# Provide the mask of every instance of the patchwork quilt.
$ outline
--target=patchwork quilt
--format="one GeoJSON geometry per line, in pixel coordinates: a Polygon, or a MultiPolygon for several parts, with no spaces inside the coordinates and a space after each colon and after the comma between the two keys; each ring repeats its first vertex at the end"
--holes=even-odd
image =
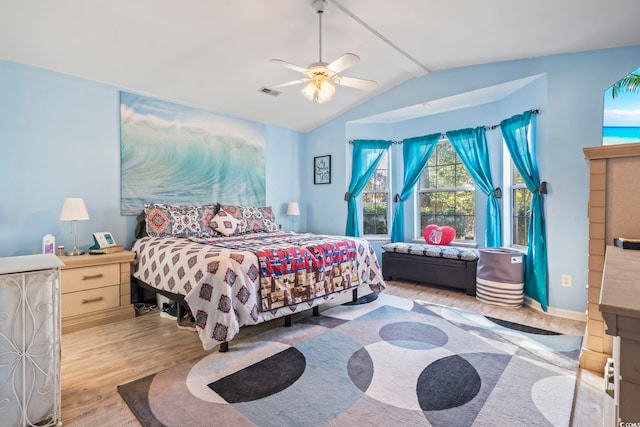
{"type": "Polygon", "coordinates": [[[303,302],[357,286],[359,282],[356,265],[357,250],[355,241],[338,237],[307,234],[271,234],[259,233],[223,239],[208,239],[190,238],[191,240],[221,248],[252,252],[257,256],[260,270],[260,282],[261,312],[303,302]]]}
{"type": "Polygon", "coordinates": [[[362,239],[319,235],[275,232],[277,233],[256,233],[233,237],[207,239],[164,237],[147,237],[135,241],[132,250],[137,254],[133,272],[134,277],[156,288],[183,295],[195,317],[197,329],[205,349],[210,349],[222,342],[231,340],[243,325],[253,324],[306,310],[361,284],[367,284],[375,292],[381,292],[385,286],[375,252],[366,240],[362,239]]]}

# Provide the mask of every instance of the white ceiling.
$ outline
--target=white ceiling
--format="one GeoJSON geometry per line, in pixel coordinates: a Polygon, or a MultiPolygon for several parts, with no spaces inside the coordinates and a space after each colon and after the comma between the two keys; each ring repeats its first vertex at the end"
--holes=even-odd
{"type": "Polygon", "coordinates": [[[118,88],[297,130],[307,131],[407,80],[435,70],[492,62],[587,50],[640,44],[640,0],[634,0],[383,0],[328,0],[323,18],[323,60],[329,62],[347,52],[358,54],[362,61],[341,74],[378,81],[378,90],[370,92],[338,86],[334,97],[329,103],[319,104],[309,101],[299,93],[300,86],[285,87],[277,98],[259,92],[259,88],[301,78],[297,72],[269,62],[272,57],[305,67],[318,59],[318,18],[309,0],[55,0],[0,0],[0,58],[109,84],[118,88]]]}

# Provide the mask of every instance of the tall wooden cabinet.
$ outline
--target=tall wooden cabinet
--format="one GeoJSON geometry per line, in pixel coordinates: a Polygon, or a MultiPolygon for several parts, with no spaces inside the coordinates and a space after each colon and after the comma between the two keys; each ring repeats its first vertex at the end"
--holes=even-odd
{"type": "Polygon", "coordinates": [[[616,412],[614,421],[614,425],[632,424],[640,420],[640,285],[638,281],[640,274],[640,250],[623,249],[613,246],[607,246],[605,264],[605,270],[599,307],[605,322],[607,335],[615,336],[613,349],[614,369],[614,399],[616,412]]]}
{"type": "MultiPolygon", "coordinates": [[[[581,354],[580,363],[581,367],[602,374],[608,358],[613,356],[613,339],[611,335],[606,334],[606,325],[598,306],[600,298],[605,261],[605,249],[607,245],[612,245],[614,237],[640,238],[640,143],[632,144],[611,145],[583,148],[585,156],[589,163],[589,200],[588,205],[589,227],[589,236],[587,332],[581,354]]],[[[640,283],[637,291],[640,292],[640,283]]]]}
{"type": "Polygon", "coordinates": [[[26,256],[0,258],[0,424],[11,426],[48,426],[61,425],[60,338],[60,268],[62,264],[55,255],[30,255],[26,256]]]}

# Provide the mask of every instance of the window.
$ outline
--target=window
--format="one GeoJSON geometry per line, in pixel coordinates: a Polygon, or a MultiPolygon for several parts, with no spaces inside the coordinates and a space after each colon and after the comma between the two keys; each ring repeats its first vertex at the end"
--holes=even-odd
{"type": "Polygon", "coordinates": [[[390,190],[389,179],[390,175],[389,170],[389,153],[388,150],[380,161],[376,170],[365,187],[362,193],[363,221],[363,235],[389,235],[389,210],[390,190]]]}
{"type": "Polygon", "coordinates": [[[511,206],[512,226],[512,245],[528,246],[528,236],[530,212],[531,200],[531,193],[527,188],[519,172],[511,161],[511,168],[512,172],[511,177],[512,207],[511,206]]]}
{"type": "Polygon", "coordinates": [[[418,185],[419,233],[429,224],[436,224],[440,226],[452,226],[456,231],[456,239],[475,240],[475,183],[458,156],[453,147],[447,139],[439,141],[421,177],[418,185]]]}

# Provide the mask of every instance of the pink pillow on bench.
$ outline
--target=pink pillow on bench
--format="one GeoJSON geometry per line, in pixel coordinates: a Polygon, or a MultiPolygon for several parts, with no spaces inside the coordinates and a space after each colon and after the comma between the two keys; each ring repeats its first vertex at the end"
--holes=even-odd
{"type": "Polygon", "coordinates": [[[423,232],[423,236],[428,244],[437,245],[447,245],[456,237],[456,232],[454,228],[449,226],[439,226],[435,224],[429,224],[424,228],[423,232]]]}

